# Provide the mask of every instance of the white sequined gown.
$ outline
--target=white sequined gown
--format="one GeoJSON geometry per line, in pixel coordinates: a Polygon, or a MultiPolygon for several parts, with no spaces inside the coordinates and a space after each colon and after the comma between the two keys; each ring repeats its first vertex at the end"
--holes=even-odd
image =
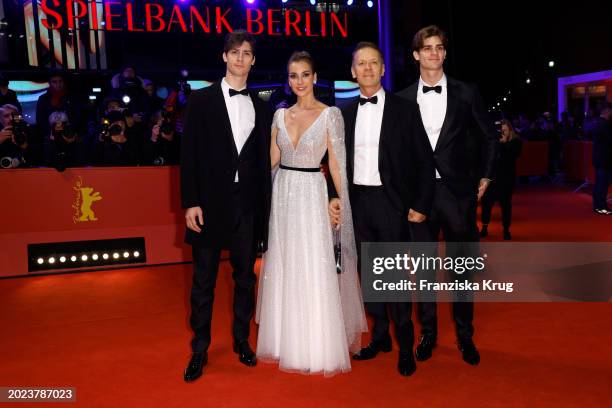
{"type": "MultiPolygon", "coordinates": [[[[341,230],[343,273],[338,276],[333,250],[332,229],[328,214],[328,197],[325,176],[320,172],[303,172],[279,169],[274,179],[269,229],[268,250],[265,254],[259,284],[256,320],[259,324],[257,356],[261,361],[277,361],[281,370],[299,373],[332,375],[351,370],[349,350],[356,352],[360,346],[361,333],[367,329],[356,271],[356,255],[350,209],[346,194],[342,194],[342,226],[341,230]]],[[[291,167],[318,168],[330,143],[341,167],[343,183],[341,191],[346,192],[344,128],[341,112],[336,107],[327,107],[303,134],[294,148],[285,128],[283,108],[276,112],[272,126],[278,128],[277,143],[281,153],[281,164],[291,167]]]]}

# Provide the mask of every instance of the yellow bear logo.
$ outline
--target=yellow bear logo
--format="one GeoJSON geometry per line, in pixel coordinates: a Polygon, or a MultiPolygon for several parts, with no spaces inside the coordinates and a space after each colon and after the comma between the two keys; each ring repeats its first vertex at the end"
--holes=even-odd
{"type": "Polygon", "coordinates": [[[81,187],[80,190],[82,199],[80,209],[81,214],[79,218],[79,222],[92,221],[96,221],[97,219],[91,207],[94,202],[102,200],[102,197],[99,192],[93,192],[94,189],[89,187],[81,187]]]}

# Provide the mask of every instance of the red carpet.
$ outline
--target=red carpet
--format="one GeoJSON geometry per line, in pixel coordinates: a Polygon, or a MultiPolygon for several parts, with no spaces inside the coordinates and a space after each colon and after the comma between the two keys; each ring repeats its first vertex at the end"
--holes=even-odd
{"type": "MultiPolygon", "coordinates": [[[[406,379],[395,372],[396,352],[385,354],[371,361],[353,363],[353,372],[328,379],[280,372],[275,366],[261,363],[256,368],[245,368],[231,351],[230,315],[231,279],[228,265],[224,263],[217,287],[210,361],[202,378],[191,384],[182,382],[182,371],[189,357],[188,298],[192,266],[184,265],[8,280],[0,280],[0,386],[68,386],[77,388],[77,402],[66,406],[101,407],[189,407],[286,406],[415,407],[476,406],[599,407],[612,405],[612,348],[611,304],[550,303],[546,304],[476,304],[476,343],[480,349],[483,361],[477,368],[464,364],[455,346],[448,305],[441,305],[439,346],[431,360],[419,364],[414,376],[406,379]]],[[[540,187],[521,190],[516,196],[513,235],[516,241],[612,241],[612,219],[591,213],[590,197],[561,189],[540,187]]],[[[13,406],[60,406],[64,404],[22,403],[13,406]]],[[[491,226],[492,239],[501,236],[501,227],[491,226]]],[[[252,345],[257,332],[253,325],[252,345]]]]}

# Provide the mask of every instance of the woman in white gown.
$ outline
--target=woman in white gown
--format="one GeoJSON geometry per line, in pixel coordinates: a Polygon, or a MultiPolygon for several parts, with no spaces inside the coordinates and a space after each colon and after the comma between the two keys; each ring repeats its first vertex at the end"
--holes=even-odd
{"type": "Polygon", "coordinates": [[[289,82],[298,102],[289,109],[280,109],[275,113],[272,128],[271,158],[273,167],[280,165],[273,184],[268,246],[260,276],[256,320],[259,324],[257,356],[260,360],[278,362],[280,370],[300,373],[332,375],[351,370],[349,352],[359,352],[361,335],[367,328],[357,273],[357,260],[347,185],[343,118],[338,108],[326,106],[314,98],[314,85],[316,78],[313,61],[307,52],[295,52],[288,62],[289,82]],[[320,161],[328,151],[330,173],[341,200],[341,220],[338,226],[341,246],[342,273],[338,274],[334,255],[332,227],[328,214],[328,195],[324,174],[319,171],[320,161]]]}

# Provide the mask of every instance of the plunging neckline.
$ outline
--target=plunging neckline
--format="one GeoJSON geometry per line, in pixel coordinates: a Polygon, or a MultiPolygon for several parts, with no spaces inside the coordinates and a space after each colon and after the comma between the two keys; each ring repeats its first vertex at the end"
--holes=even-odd
{"type": "Polygon", "coordinates": [[[322,117],[326,110],[330,108],[329,106],[324,108],[314,121],[313,121],[299,137],[296,144],[294,145],[286,126],[285,115],[288,109],[286,107],[283,111],[283,115],[282,122],[285,133],[293,149],[293,152],[297,150],[304,136],[319,120],[322,117]]]}

